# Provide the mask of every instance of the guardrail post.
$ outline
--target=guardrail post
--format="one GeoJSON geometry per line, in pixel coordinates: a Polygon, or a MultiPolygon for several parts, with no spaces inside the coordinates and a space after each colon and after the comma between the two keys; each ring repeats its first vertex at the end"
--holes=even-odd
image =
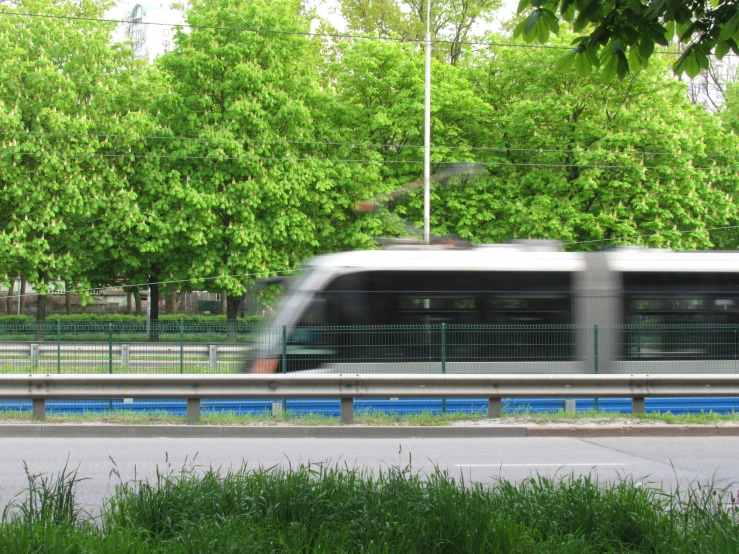
{"type": "Polygon", "coordinates": [[[564,401],[564,412],[567,413],[572,413],[572,414],[576,413],[576,400],[572,399],[568,399],[564,401]]]}
{"type": "MultiPolygon", "coordinates": [[[[594,373],[597,374],[599,373],[599,355],[598,351],[599,347],[598,324],[594,324],[594,373]]],[[[599,400],[596,396],[594,399],[594,409],[597,413],[599,410],[599,400]]]]}
{"type": "Polygon", "coordinates": [[[130,348],[128,344],[121,344],[120,349],[121,347],[121,363],[123,368],[128,369],[129,364],[130,360],[130,348]]]}
{"type": "Polygon", "coordinates": [[[201,401],[200,398],[187,398],[187,409],[186,416],[188,421],[193,423],[198,421],[200,416],[201,401]]]}
{"type": "Polygon", "coordinates": [[[341,423],[351,423],[353,420],[353,414],[354,410],[353,405],[353,397],[340,397],[340,419],[341,423]]]}
{"type": "Polygon", "coordinates": [[[498,397],[492,397],[488,399],[488,418],[500,418],[502,411],[502,399],[498,397]]]}
{"type": "Polygon", "coordinates": [[[179,351],[180,356],[179,360],[180,364],[180,374],[183,374],[184,370],[184,361],[183,357],[184,351],[184,327],[183,318],[180,318],[179,322],[180,340],[180,353],[179,351]]]}
{"type": "Polygon", "coordinates": [[[45,420],[46,410],[45,399],[41,398],[33,398],[32,401],[32,419],[41,421],[45,420]]]}
{"type": "MultiPolygon", "coordinates": [[[[446,325],[443,321],[441,324],[441,370],[442,374],[446,374],[446,325]]],[[[442,414],[446,414],[446,398],[442,396],[442,414]]]]}
{"type": "Polygon", "coordinates": [[[632,400],[632,414],[641,414],[645,413],[645,399],[642,397],[634,397],[632,400]]]}
{"type": "Polygon", "coordinates": [[[215,371],[217,368],[217,345],[211,344],[209,347],[209,369],[215,371]]]}
{"type": "MultiPolygon", "coordinates": [[[[109,325],[108,340],[108,364],[109,374],[113,374],[113,350],[112,346],[113,336],[113,325],[111,322],[109,325]]],[[[109,400],[109,409],[112,413],[113,409],[113,400],[112,396],[109,400]]]]}
{"type": "Polygon", "coordinates": [[[61,320],[57,320],[57,373],[60,374],[61,372],[61,320]]]}
{"type": "Polygon", "coordinates": [[[38,366],[39,360],[39,347],[38,343],[32,343],[30,349],[31,359],[31,363],[34,368],[38,366]]]}

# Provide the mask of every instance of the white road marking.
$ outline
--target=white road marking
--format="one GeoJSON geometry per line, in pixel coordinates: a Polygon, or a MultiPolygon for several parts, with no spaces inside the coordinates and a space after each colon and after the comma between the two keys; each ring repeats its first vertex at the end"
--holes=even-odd
{"type": "Polygon", "coordinates": [[[573,467],[584,466],[588,467],[601,466],[627,466],[627,463],[605,463],[596,462],[592,463],[509,463],[487,464],[455,464],[455,467],[573,467]]]}

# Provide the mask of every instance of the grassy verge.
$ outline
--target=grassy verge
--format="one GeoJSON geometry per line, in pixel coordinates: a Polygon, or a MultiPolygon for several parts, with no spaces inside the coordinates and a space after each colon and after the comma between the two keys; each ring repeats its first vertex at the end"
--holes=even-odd
{"type": "MultiPolygon", "coordinates": [[[[504,413],[498,422],[502,424],[516,423],[541,425],[554,424],[610,424],[615,423],[640,424],[659,423],[671,425],[706,425],[739,424],[739,413],[721,414],[710,412],[695,414],[676,415],[671,413],[627,414],[612,412],[581,412],[574,414],[559,412],[545,413],[515,412],[504,413]]],[[[273,416],[267,413],[245,414],[224,411],[220,412],[203,412],[198,425],[270,426],[286,425],[337,426],[341,424],[337,417],[318,414],[299,414],[287,411],[273,416]]],[[[137,412],[126,410],[114,410],[76,414],[48,413],[46,421],[53,424],[82,424],[89,423],[143,425],[153,424],[168,425],[184,425],[189,423],[184,417],[161,411],[137,412]]],[[[475,423],[489,420],[484,412],[442,414],[427,412],[412,414],[392,414],[376,412],[357,412],[353,424],[381,426],[444,426],[465,423],[475,423]]],[[[30,410],[22,411],[0,410],[0,423],[32,423],[30,410]]]]}
{"type": "Polygon", "coordinates": [[[601,485],[594,478],[570,476],[556,481],[545,477],[528,478],[517,485],[501,479],[489,487],[456,479],[441,470],[425,476],[415,473],[410,466],[374,474],[355,469],[312,465],[291,468],[241,469],[224,474],[212,469],[158,475],[152,483],[120,483],[95,520],[85,516],[74,502],[77,473],[65,471],[55,477],[29,476],[28,493],[6,508],[0,528],[0,552],[189,553],[265,552],[480,553],[723,553],[739,551],[739,514],[731,491],[711,487],[669,494],[625,480],[601,485]]]}

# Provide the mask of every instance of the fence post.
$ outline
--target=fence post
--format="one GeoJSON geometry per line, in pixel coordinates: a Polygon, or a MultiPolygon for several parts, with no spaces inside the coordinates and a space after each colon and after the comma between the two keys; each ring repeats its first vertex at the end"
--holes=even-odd
{"type": "Polygon", "coordinates": [[[183,318],[180,318],[179,322],[180,338],[180,374],[183,374],[184,370],[184,361],[183,357],[184,349],[184,327],[183,318]]]}
{"type": "MultiPolygon", "coordinates": [[[[281,369],[281,373],[286,374],[287,354],[287,334],[286,325],[282,325],[282,352],[281,369]]],[[[286,398],[282,399],[283,414],[287,415],[286,414],[286,398]]]]}
{"type": "Polygon", "coordinates": [[[59,318],[57,321],[57,373],[60,374],[61,372],[61,321],[59,318]]]}
{"type": "Polygon", "coordinates": [[[33,368],[37,368],[39,361],[39,347],[38,343],[33,343],[30,345],[31,363],[33,368]]]}
{"type": "Polygon", "coordinates": [[[120,348],[121,350],[121,363],[124,369],[128,370],[130,359],[130,349],[128,344],[121,344],[120,348]]]}
{"type": "MultiPolygon", "coordinates": [[[[598,326],[597,322],[594,326],[594,373],[597,375],[599,372],[599,345],[598,326]]],[[[594,400],[594,408],[597,413],[599,410],[599,399],[596,397],[594,400]]]]}
{"type": "Polygon", "coordinates": [[[209,344],[209,369],[215,371],[217,368],[217,344],[209,344]]]}
{"type": "MultiPolygon", "coordinates": [[[[737,336],[737,326],[735,326],[734,331],[734,358],[735,362],[739,359],[738,354],[739,344],[737,336]]],[[[737,371],[739,374],[739,365],[737,365],[737,371]]]]}
{"type": "MultiPolygon", "coordinates": [[[[445,322],[441,322],[441,370],[442,374],[446,374],[446,326],[445,322]]],[[[446,414],[446,398],[442,396],[442,414],[446,414]]]]}

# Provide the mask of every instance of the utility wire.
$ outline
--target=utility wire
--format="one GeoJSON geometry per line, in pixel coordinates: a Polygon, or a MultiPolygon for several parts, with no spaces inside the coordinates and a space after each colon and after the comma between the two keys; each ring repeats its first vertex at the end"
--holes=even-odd
{"type": "MultiPolygon", "coordinates": [[[[0,134],[23,136],[27,135],[40,136],[107,138],[116,138],[138,140],[179,140],[187,142],[213,142],[217,141],[262,144],[283,144],[309,146],[345,146],[355,148],[379,148],[420,149],[424,146],[419,144],[385,143],[366,143],[335,141],[266,140],[236,137],[199,137],[155,135],[108,134],[100,133],[74,133],[56,132],[0,130],[0,134]]],[[[430,147],[435,150],[459,150],[503,152],[565,153],[569,154],[580,153],[611,155],[629,154],[638,155],[663,156],[682,156],[731,157],[739,157],[739,153],[708,153],[651,151],[628,150],[619,151],[607,150],[588,150],[539,148],[533,147],[523,148],[468,146],[433,145],[430,147]]]]}
{"type": "Polygon", "coordinates": [[[668,233],[676,233],[680,234],[699,233],[719,230],[738,229],[739,225],[733,225],[727,226],[688,230],[666,230],[659,233],[643,234],[611,238],[598,239],[582,241],[563,243],[567,246],[594,243],[620,241],[636,238],[647,238],[655,236],[664,236],[668,233]]]}
{"type": "MultiPolygon", "coordinates": [[[[170,27],[183,27],[194,29],[246,32],[257,34],[268,34],[289,35],[343,39],[351,39],[374,40],[403,43],[424,44],[426,39],[420,38],[405,39],[407,38],[355,34],[349,33],[322,33],[303,31],[291,31],[272,29],[260,29],[244,27],[201,25],[182,23],[173,24],[169,23],[152,22],[142,21],[135,24],[170,27]]],[[[445,39],[432,39],[430,44],[443,44],[461,46],[481,46],[495,48],[502,47],[571,51],[573,47],[539,44],[511,43],[501,43],[474,41],[464,41],[458,42],[445,39]]],[[[117,19],[76,16],[69,16],[23,12],[0,11],[0,15],[79,21],[122,24],[130,24],[130,21],[117,19]]],[[[680,56],[681,52],[658,51],[654,53],[662,53],[680,56]]]]}
{"type": "MultiPolygon", "coordinates": [[[[106,286],[74,289],[62,292],[54,292],[50,291],[48,295],[59,295],[67,292],[76,294],[88,292],[93,293],[104,288],[138,288],[149,287],[153,285],[164,285],[206,281],[213,280],[230,278],[257,277],[263,275],[288,274],[298,272],[299,268],[293,269],[272,271],[266,270],[258,272],[207,277],[147,282],[143,283],[111,285],[106,286]]],[[[647,238],[655,236],[665,236],[666,233],[677,233],[681,234],[698,233],[720,230],[739,229],[739,225],[725,226],[677,231],[672,231],[668,230],[661,232],[626,236],[604,239],[600,239],[563,243],[567,246],[594,243],[621,241],[636,238],[647,238]]],[[[14,294],[11,298],[38,296],[39,292],[20,295],[14,294]]]]}
{"type": "MultiPolygon", "coordinates": [[[[109,285],[98,287],[71,289],[67,291],[50,291],[46,294],[53,295],[59,295],[67,293],[76,294],[88,292],[93,293],[102,289],[109,288],[140,288],[149,287],[155,285],[164,285],[185,283],[206,281],[231,278],[256,277],[263,275],[267,277],[276,274],[280,274],[295,273],[298,269],[271,271],[266,270],[259,272],[210,277],[193,278],[176,280],[157,281],[133,284],[125,284],[109,285]]],[[[22,294],[14,294],[11,298],[21,298],[25,297],[38,296],[39,292],[22,294]]]]}
{"type": "MultiPolygon", "coordinates": [[[[25,155],[36,156],[40,155],[47,156],[97,157],[104,158],[137,160],[138,159],[161,159],[208,160],[217,162],[232,161],[252,162],[257,161],[272,161],[334,163],[383,164],[400,164],[419,165],[425,163],[421,160],[380,160],[358,159],[306,158],[272,157],[241,157],[227,156],[223,157],[209,156],[163,155],[139,155],[131,153],[115,154],[59,152],[55,153],[46,151],[36,152],[10,151],[0,151],[0,156],[25,155]]],[[[465,162],[492,167],[540,167],[563,168],[575,167],[579,168],[675,170],[675,166],[663,165],[637,165],[562,163],[541,163],[519,162],[489,162],[481,161],[479,162],[465,162]]],[[[713,167],[691,166],[692,169],[704,171],[739,171],[739,167],[713,167]]],[[[461,162],[441,161],[431,161],[436,165],[443,165],[456,164],[461,162]]],[[[587,150],[580,152],[587,155],[587,150]]]]}

